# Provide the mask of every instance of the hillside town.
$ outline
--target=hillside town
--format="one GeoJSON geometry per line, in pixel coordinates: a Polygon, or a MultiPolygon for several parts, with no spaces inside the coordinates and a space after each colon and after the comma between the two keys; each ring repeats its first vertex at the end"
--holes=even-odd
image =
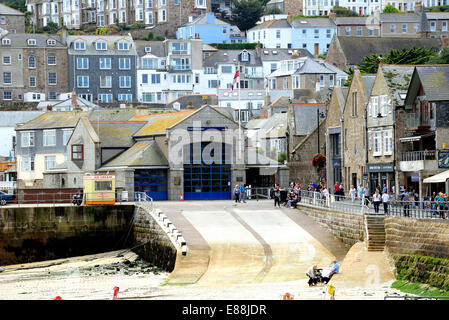
{"type": "Polygon", "coordinates": [[[330,187],[341,184],[348,193],[351,188],[367,187],[372,192],[385,186],[396,198],[405,190],[413,191],[422,199],[438,192],[448,193],[449,148],[448,144],[449,69],[443,57],[448,44],[449,12],[432,12],[424,10],[429,1],[339,3],[354,16],[337,16],[332,0],[321,6],[314,1],[269,1],[266,8],[277,7],[276,14],[263,15],[249,30],[241,30],[214,12],[219,8],[232,12],[229,1],[188,0],[180,6],[179,1],[45,1],[27,0],[26,14],[0,3],[0,44],[1,60],[0,106],[2,190],[19,198],[28,192],[82,189],[84,174],[106,173],[118,176],[116,188],[132,199],[136,192],[145,192],[155,200],[200,199],[231,199],[231,190],[236,184],[264,188],[275,186],[288,187],[293,180],[304,188],[310,184],[330,187]],[[223,159],[240,152],[245,160],[215,167],[197,166],[192,161],[179,165],[173,140],[177,129],[196,130],[183,125],[186,119],[198,121],[201,132],[236,130],[239,144],[223,147],[223,159]],[[144,28],[109,33],[103,29],[116,25],[131,25],[140,23],[144,28]],[[35,31],[53,24],[57,26],[54,33],[35,31]],[[394,54],[414,55],[423,59],[407,58],[394,60],[394,54]],[[138,35],[154,31],[158,38],[145,39],[138,35]],[[397,13],[382,12],[385,6],[394,7],[397,13]],[[373,54],[379,56],[373,66],[367,67],[373,54]],[[326,160],[315,161],[317,156],[326,160]]]}

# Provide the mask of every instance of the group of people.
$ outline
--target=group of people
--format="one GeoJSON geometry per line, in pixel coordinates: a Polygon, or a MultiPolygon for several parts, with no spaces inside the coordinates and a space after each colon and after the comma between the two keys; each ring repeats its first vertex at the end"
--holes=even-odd
{"type": "Polygon", "coordinates": [[[246,203],[246,196],[247,196],[246,192],[246,188],[244,184],[241,184],[240,186],[237,184],[236,183],[234,190],[234,195],[235,203],[237,203],[241,202],[246,203]]]}
{"type": "MultiPolygon", "coordinates": [[[[431,196],[429,197],[424,197],[423,206],[424,210],[429,210],[432,214],[433,215],[438,215],[441,217],[440,218],[444,219],[448,218],[449,206],[449,195],[447,195],[442,192],[433,192],[431,196]]],[[[404,195],[404,197],[406,200],[408,195],[404,195]]],[[[416,202],[410,205],[416,206],[416,202]]]]}
{"type": "Polygon", "coordinates": [[[311,266],[306,273],[306,274],[309,278],[308,284],[311,286],[317,285],[320,282],[327,284],[330,280],[334,274],[338,274],[340,265],[339,264],[336,260],[334,260],[331,265],[330,265],[323,270],[324,269],[320,269],[315,265],[311,266]]]}
{"type": "MultiPolygon", "coordinates": [[[[287,194],[284,205],[285,207],[296,208],[296,204],[301,201],[301,194],[302,186],[298,183],[291,181],[288,188],[287,189],[287,194]]],[[[279,208],[281,205],[281,195],[280,186],[276,184],[274,186],[274,207],[278,206],[279,208]]]]}

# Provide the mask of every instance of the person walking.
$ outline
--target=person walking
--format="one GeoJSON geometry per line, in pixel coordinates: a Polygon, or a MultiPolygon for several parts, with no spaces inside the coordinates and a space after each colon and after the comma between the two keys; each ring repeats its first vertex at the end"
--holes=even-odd
{"type": "Polygon", "coordinates": [[[328,204],[329,196],[329,192],[326,185],[324,185],[322,192],[324,199],[324,204],[327,208],[328,204]]]}
{"type": "Polygon", "coordinates": [[[356,198],[356,194],[357,192],[354,186],[355,185],[351,185],[350,193],[352,202],[354,203],[356,198]]]}
{"type": "Polygon", "coordinates": [[[335,200],[338,201],[339,201],[340,189],[337,181],[334,186],[334,192],[335,200]]]}
{"type": "Polygon", "coordinates": [[[362,199],[363,189],[361,185],[360,184],[358,185],[357,186],[358,199],[362,199]]]}
{"type": "Polygon", "coordinates": [[[366,185],[363,190],[365,201],[365,205],[368,206],[369,202],[369,198],[370,194],[369,190],[368,185],[366,185]]]}
{"type": "Polygon", "coordinates": [[[381,200],[381,197],[378,189],[376,189],[376,191],[373,196],[373,201],[375,213],[377,213],[379,212],[379,208],[381,200]]]}
{"type": "Polygon", "coordinates": [[[404,216],[408,217],[409,215],[410,208],[409,195],[406,191],[404,191],[402,200],[403,202],[404,216]]]}
{"type": "Polygon", "coordinates": [[[238,203],[240,200],[240,189],[238,184],[237,184],[234,189],[234,193],[235,203],[238,203]]]}
{"type": "Polygon", "coordinates": [[[435,199],[438,204],[438,212],[440,216],[440,218],[443,218],[444,220],[445,213],[444,215],[445,205],[446,200],[443,195],[442,192],[439,192],[439,193],[435,199]]]}
{"type": "Polygon", "coordinates": [[[246,192],[244,184],[241,184],[240,189],[240,202],[246,203],[245,198],[246,200],[246,192]]]}
{"type": "Polygon", "coordinates": [[[339,188],[339,193],[342,200],[344,200],[345,192],[344,187],[342,182],[341,181],[339,188]]]}
{"type": "Polygon", "coordinates": [[[386,192],[385,191],[382,195],[382,199],[384,210],[384,214],[388,214],[388,206],[390,197],[388,193],[386,192]]]}
{"type": "Polygon", "coordinates": [[[281,198],[280,188],[281,187],[277,186],[275,191],[274,194],[274,206],[275,208],[277,204],[280,209],[280,196],[281,198]]]}

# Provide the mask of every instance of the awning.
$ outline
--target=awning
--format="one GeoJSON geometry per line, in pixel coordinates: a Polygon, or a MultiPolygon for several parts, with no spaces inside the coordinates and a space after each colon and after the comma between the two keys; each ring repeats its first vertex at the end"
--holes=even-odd
{"type": "Polygon", "coordinates": [[[399,138],[399,141],[402,142],[410,142],[417,141],[421,140],[421,138],[434,135],[435,133],[433,132],[431,133],[429,133],[418,136],[409,137],[399,138]]]}
{"type": "Polygon", "coordinates": [[[437,183],[446,182],[447,179],[449,179],[449,170],[443,172],[427,178],[423,180],[423,183],[437,183]]]}

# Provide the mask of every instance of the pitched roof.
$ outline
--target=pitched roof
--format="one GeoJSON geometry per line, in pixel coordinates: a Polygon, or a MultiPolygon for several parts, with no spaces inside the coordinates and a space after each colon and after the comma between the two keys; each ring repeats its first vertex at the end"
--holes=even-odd
{"type": "MultiPolygon", "coordinates": [[[[208,23],[207,24],[207,20],[206,15],[201,15],[192,21],[185,24],[184,26],[201,25],[212,25],[208,23]]],[[[216,17],[214,17],[214,21],[213,25],[228,25],[230,24],[226,22],[221,20],[216,17]]]]}
{"type": "MultiPolygon", "coordinates": [[[[369,19],[369,17],[337,17],[334,19],[334,23],[338,26],[343,25],[366,25],[373,24],[375,21],[373,19],[369,19]]],[[[378,22],[375,24],[379,24],[378,22]]]]}
{"type": "Polygon", "coordinates": [[[262,23],[258,24],[254,27],[248,30],[249,31],[246,32],[260,29],[264,29],[273,28],[271,29],[278,28],[291,28],[291,24],[289,23],[287,19],[272,19],[274,20],[269,20],[262,23]]]}
{"type": "Polygon", "coordinates": [[[26,14],[20,11],[10,7],[2,3],[0,3],[0,15],[19,15],[23,16],[26,14]]]}
{"type": "Polygon", "coordinates": [[[369,97],[376,77],[376,75],[370,75],[362,74],[361,77],[364,87],[366,96],[369,97]]]}
{"type": "Polygon", "coordinates": [[[133,137],[134,134],[143,127],[147,123],[144,121],[135,122],[127,121],[112,121],[102,122],[90,121],[92,127],[97,134],[101,142],[101,147],[128,147],[132,146],[134,142],[133,137]]]}
{"type": "Polygon", "coordinates": [[[293,110],[295,126],[295,135],[300,135],[300,136],[309,134],[311,130],[317,126],[317,109],[321,112],[325,111],[325,104],[293,104],[293,110]]]}
{"type": "Polygon", "coordinates": [[[304,64],[298,68],[294,74],[335,74],[335,71],[331,70],[330,69],[326,67],[326,63],[318,61],[308,58],[309,59],[305,59],[304,64]]]}
{"type": "Polygon", "coordinates": [[[90,121],[125,121],[129,120],[135,116],[139,113],[139,109],[124,109],[117,108],[113,109],[102,109],[94,110],[90,111],[88,117],[90,121]]]}
{"type": "Polygon", "coordinates": [[[151,52],[148,53],[157,57],[164,57],[164,59],[167,55],[164,42],[160,41],[151,41],[135,40],[136,49],[138,57],[142,57],[148,54],[145,50],[146,47],[150,47],[151,52]]]}
{"type": "Polygon", "coordinates": [[[260,57],[263,62],[266,61],[278,61],[287,60],[292,58],[292,54],[296,51],[298,52],[300,57],[311,57],[312,59],[313,55],[306,49],[302,48],[294,49],[296,48],[288,48],[290,49],[282,48],[261,48],[260,51],[260,57]]]}
{"type": "Polygon", "coordinates": [[[438,51],[441,46],[441,40],[436,38],[425,39],[411,38],[367,37],[357,37],[337,36],[336,38],[346,58],[348,65],[356,65],[362,63],[364,57],[374,53],[384,55],[389,53],[391,49],[402,50],[403,48],[422,47],[429,49],[434,48],[438,51]]]}
{"type": "MultiPolygon", "coordinates": [[[[238,57],[243,50],[219,50],[203,60],[203,67],[216,67],[220,64],[230,64],[234,65],[237,63],[234,61],[239,61],[238,57]]],[[[249,62],[241,61],[241,65],[258,66],[262,66],[262,62],[261,57],[258,57],[256,50],[246,50],[250,56],[249,62]]]]}
{"type": "Polygon", "coordinates": [[[137,53],[135,45],[132,36],[112,35],[76,35],[74,36],[68,36],[67,39],[68,54],[87,55],[109,55],[113,54],[120,55],[136,55],[137,53]],[[76,40],[83,40],[86,44],[86,50],[75,50],[73,44],[76,40]],[[130,45],[129,50],[118,50],[117,46],[116,44],[120,41],[127,41],[130,45]],[[96,50],[95,43],[99,41],[105,41],[107,44],[107,50],[96,50]]]}
{"type": "Polygon", "coordinates": [[[328,18],[299,18],[297,19],[293,19],[291,23],[292,27],[295,28],[335,28],[336,26],[333,20],[328,18]]]}
{"type": "Polygon", "coordinates": [[[380,20],[383,24],[384,22],[391,23],[419,23],[421,20],[421,14],[415,13],[406,12],[402,13],[380,13],[380,20]]]}
{"type": "Polygon", "coordinates": [[[132,167],[155,166],[168,166],[168,162],[166,157],[160,149],[156,141],[152,140],[153,141],[146,141],[136,142],[133,146],[116,157],[102,166],[105,168],[110,167],[132,167]]]}
{"type": "Polygon", "coordinates": [[[426,97],[428,101],[449,101],[449,65],[430,65],[428,66],[416,66],[416,71],[418,75],[424,90],[426,97]]]}
{"type": "Polygon", "coordinates": [[[155,114],[143,116],[136,116],[131,119],[131,121],[147,121],[147,123],[139,130],[134,134],[134,137],[141,137],[159,135],[164,135],[167,129],[172,126],[186,118],[194,112],[194,110],[184,110],[184,111],[164,113],[165,114],[155,114]]]}
{"type": "Polygon", "coordinates": [[[67,112],[60,111],[56,112],[47,112],[15,128],[15,130],[29,130],[44,129],[67,128],[74,128],[81,116],[87,115],[87,112],[67,112]]]}
{"type": "Polygon", "coordinates": [[[404,105],[405,95],[406,95],[415,66],[407,65],[390,65],[380,64],[379,68],[383,73],[389,90],[392,98],[396,105],[400,106],[404,105]]]}
{"type": "Polygon", "coordinates": [[[426,12],[427,18],[430,20],[438,20],[442,19],[447,20],[449,19],[449,12],[426,12]]]}
{"type": "Polygon", "coordinates": [[[61,42],[60,37],[57,35],[38,34],[20,33],[9,33],[3,37],[11,40],[11,45],[2,45],[0,42],[0,46],[14,47],[21,48],[66,48],[65,44],[61,42]],[[36,45],[28,45],[28,39],[32,39],[36,40],[36,45]],[[55,45],[49,45],[46,40],[54,40],[56,41],[55,45]]]}

